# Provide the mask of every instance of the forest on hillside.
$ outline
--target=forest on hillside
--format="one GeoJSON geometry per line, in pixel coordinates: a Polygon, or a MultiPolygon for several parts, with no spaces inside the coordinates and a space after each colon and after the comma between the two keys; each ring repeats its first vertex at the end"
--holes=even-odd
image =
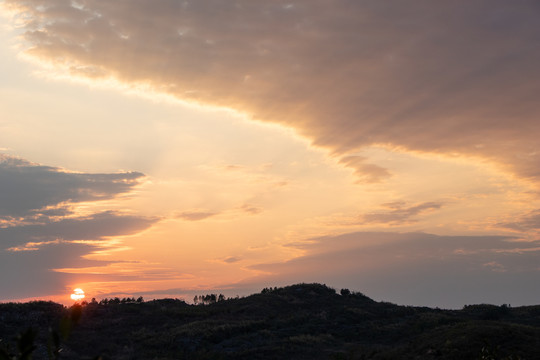
{"type": "Polygon", "coordinates": [[[460,310],[446,310],[423,307],[401,306],[385,302],[377,302],[362,294],[344,289],[337,291],[322,284],[299,284],[280,288],[266,288],[260,293],[241,298],[227,299],[214,293],[196,297],[194,305],[177,299],[166,299],[147,301],[141,299],[106,299],[79,304],[68,308],[52,302],[6,303],[0,304],[0,360],[45,359],[154,359],[158,360],[173,359],[471,359],[494,360],[540,359],[540,305],[516,307],[483,304],[466,306],[460,310]]]}

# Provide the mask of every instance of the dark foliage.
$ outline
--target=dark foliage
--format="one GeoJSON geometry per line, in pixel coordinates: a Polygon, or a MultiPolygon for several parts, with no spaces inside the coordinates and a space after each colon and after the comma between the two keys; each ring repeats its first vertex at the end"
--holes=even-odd
{"type": "Polygon", "coordinates": [[[32,351],[35,359],[49,359],[52,351],[47,351],[48,329],[56,327],[70,314],[71,324],[79,323],[70,330],[70,336],[62,339],[57,347],[59,359],[90,359],[100,354],[105,359],[470,359],[496,360],[540,359],[540,306],[518,307],[488,305],[484,304],[467,306],[462,310],[446,310],[406,306],[374,301],[362,294],[343,289],[338,294],[335,290],[319,284],[300,284],[281,288],[265,288],[261,293],[242,298],[229,299],[213,294],[196,297],[204,306],[189,305],[180,300],[166,299],[153,301],[113,299],[98,302],[94,300],[80,307],[78,312],[53,303],[37,302],[22,304],[0,304],[0,346],[6,354],[20,354],[25,351],[32,351]],[[26,337],[23,344],[15,338],[16,334],[26,337]],[[30,327],[34,329],[32,333],[27,332],[30,327]]]}

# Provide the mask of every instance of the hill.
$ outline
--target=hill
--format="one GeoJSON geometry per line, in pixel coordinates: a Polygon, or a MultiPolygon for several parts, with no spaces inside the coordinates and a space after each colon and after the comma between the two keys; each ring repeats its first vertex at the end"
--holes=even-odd
{"type": "Polygon", "coordinates": [[[48,359],[47,343],[54,348],[54,334],[67,335],[65,340],[59,340],[59,359],[91,359],[98,355],[105,359],[448,359],[540,359],[540,306],[516,307],[483,304],[467,306],[461,310],[445,310],[422,307],[401,306],[384,302],[376,302],[362,294],[343,290],[339,293],[325,285],[315,284],[298,284],[282,288],[264,289],[261,293],[242,298],[222,300],[217,296],[201,297],[202,305],[190,305],[181,300],[167,299],[143,302],[120,300],[96,302],[70,308],[50,302],[33,302],[21,304],[0,304],[0,348],[10,346],[11,355],[16,353],[14,336],[32,326],[37,332],[33,359],[48,359]],[[56,330],[48,336],[49,326],[56,330]]]}

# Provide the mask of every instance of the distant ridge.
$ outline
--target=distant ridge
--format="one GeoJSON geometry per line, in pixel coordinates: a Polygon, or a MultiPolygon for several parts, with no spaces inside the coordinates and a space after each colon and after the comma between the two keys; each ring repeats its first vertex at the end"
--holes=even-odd
{"type": "MultiPolygon", "coordinates": [[[[322,284],[297,284],[279,288],[266,288],[260,293],[241,298],[227,299],[209,296],[210,300],[201,305],[190,305],[181,300],[171,299],[140,301],[121,299],[99,303],[95,302],[83,305],[80,319],[68,338],[61,345],[60,359],[89,359],[99,355],[104,359],[499,359],[540,359],[540,306],[513,307],[482,304],[467,306],[460,310],[445,310],[423,307],[401,306],[385,302],[377,302],[360,293],[343,289],[339,292],[322,284]]],[[[22,304],[12,303],[0,304],[0,348],[14,343],[14,337],[31,326],[39,332],[35,342],[34,359],[47,359],[47,328],[58,327],[61,318],[73,310],[51,302],[32,302],[22,304]]]]}

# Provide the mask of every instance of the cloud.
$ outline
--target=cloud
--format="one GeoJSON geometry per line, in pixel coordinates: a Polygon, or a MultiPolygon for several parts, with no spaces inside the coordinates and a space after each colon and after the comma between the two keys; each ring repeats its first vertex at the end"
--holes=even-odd
{"type": "Polygon", "coordinates": [[[242,260],[242,258],[233,256],[223,259],[222,261],[229,264],[236,263],[242,260]]]}
{"type": "Polygon", "coordinates": [[[360,182],[372,183],[376,183],[381,181],[391,176],[390,172],[386,169],[374,164],[366,163],[367,158],[360,156],[346,156],[341,158],[340,162],[346,166],[354,169],[355,173],[358,177],[360,182]]]}
{"type": "Polygon", "coordinates": [[[207,219],[216,216],[229,214],[235,216],[239,213],[243,215],[245,214],[252,215],[256,215],[262,212],[263,210],[262,208],[249,204],[243,204],[242,206],[233,209],[220,211],[198,210],[194,210],[184,211],[177,214],[174,216],[177,218],[188,221],[199,221],[207,219]]]}
{"type": "Polygon", "coordinates": [[[501,236],[440,236],[422,233],[357,232],[333,236],[325,236],[289,244],[290,247],[304,251],[304,255],[285,262],[254,265],[250,268],[268,274],[244,282],[255,284],[280,284],[303,281],[325,282],[336,287],[351,287],[379,299],[406,304],[437,306],[460,307],[468,303],[494,302],[505,303],[535,303],[540,291],[532,285],[538,280],[540,257],[540,242],[517,242],[514,238],[501,236]]]}
{"type": "Polygon", "coordinates": [[[63,272],[56,272],[56,269],[98,267],[104,267],[113,263],[109,261],[88,260],[85,256],[99,251],[106,251],[123,246],[115,237],[131,235],[147,229],[159,219],[141,217],[110,212],[104,212],[84,217],[69,218],[57,221],[51,221],[47,223],[14,226],[0,229],[0,262],[8,271],[3,271],[0,275],[0,287],[3,291],[0,300],[17,299],[33,296],[43,296],[63,293],[68,283],[88,281],[128,281],[137,279],[132,276],[124,276],[113,273],[97,275],[87,272],[71,274],[63,272]]]}
{"type": "Polygon", "coordinates": [[[57,241],[90,240],[100,240],[109,237],[134,234],[147,228],[159,219],[106,211],[84,215],[75,214],[70,205],[80,202],[94,202],[112,198],[130,192],[144,174],[131,172],[112,174],[96,174],[74,173],[57,168],[35,164],[23,159],[0,155],[0,186],[3,190],[0,194],[0,220],[4,220],[0,232],[0,246],[7,248],[15,247],[20,250],[25,248],[19,246],[29,243],[33,244],[28,249],[57,241]],[[23,219],[19,221],[9,221],[14,218],[23,219]]]}
{"type": "Polygon", "coordinates": [[[53,209],[57,206],[64,204],[111,199],[118,195],[131,191],[139,182],[144,175],[136,172],[128,172],[112,174],[98,174],[76,173],[53,167],[36,164],[23,159],[0,154],[0,188],[4,189],[0,194],[0,220],[4,219],[43,216],[47,217],[67,215],[70,210],[65,207],[53,209]]]}
{"type": "Polygon", "coordinates": [[[256,215],[262,212],[263,210],[262,208],[249,204],[245,204],[240,207],[240,209],[241,211],[248,214],[252,215],[256,215]]]}
{"type": "Polygon", "coordinates": [[[81,240],[90,240],[97,241],[110,237],[130,235],[137,233],[148,228],[159,219],[153,218],[149,218],[130,215],[125,215],[113,212],[103,212],[84,217],[69,218],[40,224],[22,225],[3,228],[0,228],[0,246],[7,248],[21,245],[30,242],[34,243],[39,242],[46,242],[58,240],[68,241],[81,240]]]}
{"type": "Polygon", "coordinates": [[[194,210],[192,211],[186,211],[176,215],[176,217],[184,220],[191,221],[197,221],[206,219],[215,216],[219,214],[218,212],[214,212],[201,210],[194,210]]]}
{"type": "Polygon", "coordinates": [[[110,265],[108,261],[88,260],[85,256],[98,251],[108,250],[120,246],[119,237],[136,234],[151,227],[158,219],[111,211],[90,212],[91,206],[86,209],[86,214],[78,214],[74,205],[81,202],[91,203],[113,198],[131,192],[144,175],[140,173],[128,172],[113,174],[96,174],[74,173],[58,168],[35,164],[23,159],[0,155],[0,249],[0,264],[10,271],[2,271],[0,275],[1,300],[23,298],[29,296],[56,294],[63,292],[68,282],[85,280],[92,281],[119,280],[128,281],[130,277],[113,275],[69,274],[56,272],[57,269],[96,267],[110,265]]]}
{"type": "Polygon", "coordinates": [[[53,269],[64,268],[81,268],[95,266],[106,266],[112,262],[87,259],[83,256],[95,250],[94,246],[87,244],[57,243],[43,247],[38,251],[26,251],[14,253],[0,251],[0,262],[4,269],[10,270],[0,272],[0,288],[2,289],[1,300],[18,299],[39,296],[57,295],[65,292],[67,300],[67,285],[71,283],[90,281],[126,281],[135,280],[130,276],[126,276],[115,274],[72,274],[57,272],[53,269]]]}
{"type": "MultiPolygon", "coordinates": [[[[472,155],[497,162],[520,176],[538,180],[540,174],[539,123],[540,105],[536,96],[540,91],[540,50],[536,43],[540,26],[536,1],[511,2],[499,0],[460,1],[456,2],[344,0],[320,1],[306,0],[259,2],[244,0],[232,2],[163,0],[151,5],[143,1],[119,0],[112,2],[87,0],[78,5],[50,0],[5,0],[5,6],[17,11],[26,22],[24,37],[28,44],[28,54],[80,76],[114,78],[129,84],[146,84],[184,100],[233,108],[244,112],[256,119],[280,123],[292,127],[318,145],[345,159],[360,148],[375,144],[391,148],[440,153],[472,155]]],[[[359,174],[370,173],[364,180],[379,181],[388,175],[379,166],[360,163],[359,174]]]]}
{"type": "Polygon", "coordinates": [[[444,204],[441,202],[426,202],[413,205],[409,205],[404,202],[395,202],[384,204],[390,210],[381,212],[373,212],[362,215],[360,222],[369,224],[373,223],[388,224],[400,224],[413,222],[417,221],[413,217],[429,212],[440,209],[444,204]]]}
{"type": "Polygon", "coordinates": [[[540,209],[532,211],[525,215],[514,220],[515,221],[501,222],[495,225],[498,227],[508,229],[520,232],[524,232],[533,230],[540,231],[540,209]]]}

